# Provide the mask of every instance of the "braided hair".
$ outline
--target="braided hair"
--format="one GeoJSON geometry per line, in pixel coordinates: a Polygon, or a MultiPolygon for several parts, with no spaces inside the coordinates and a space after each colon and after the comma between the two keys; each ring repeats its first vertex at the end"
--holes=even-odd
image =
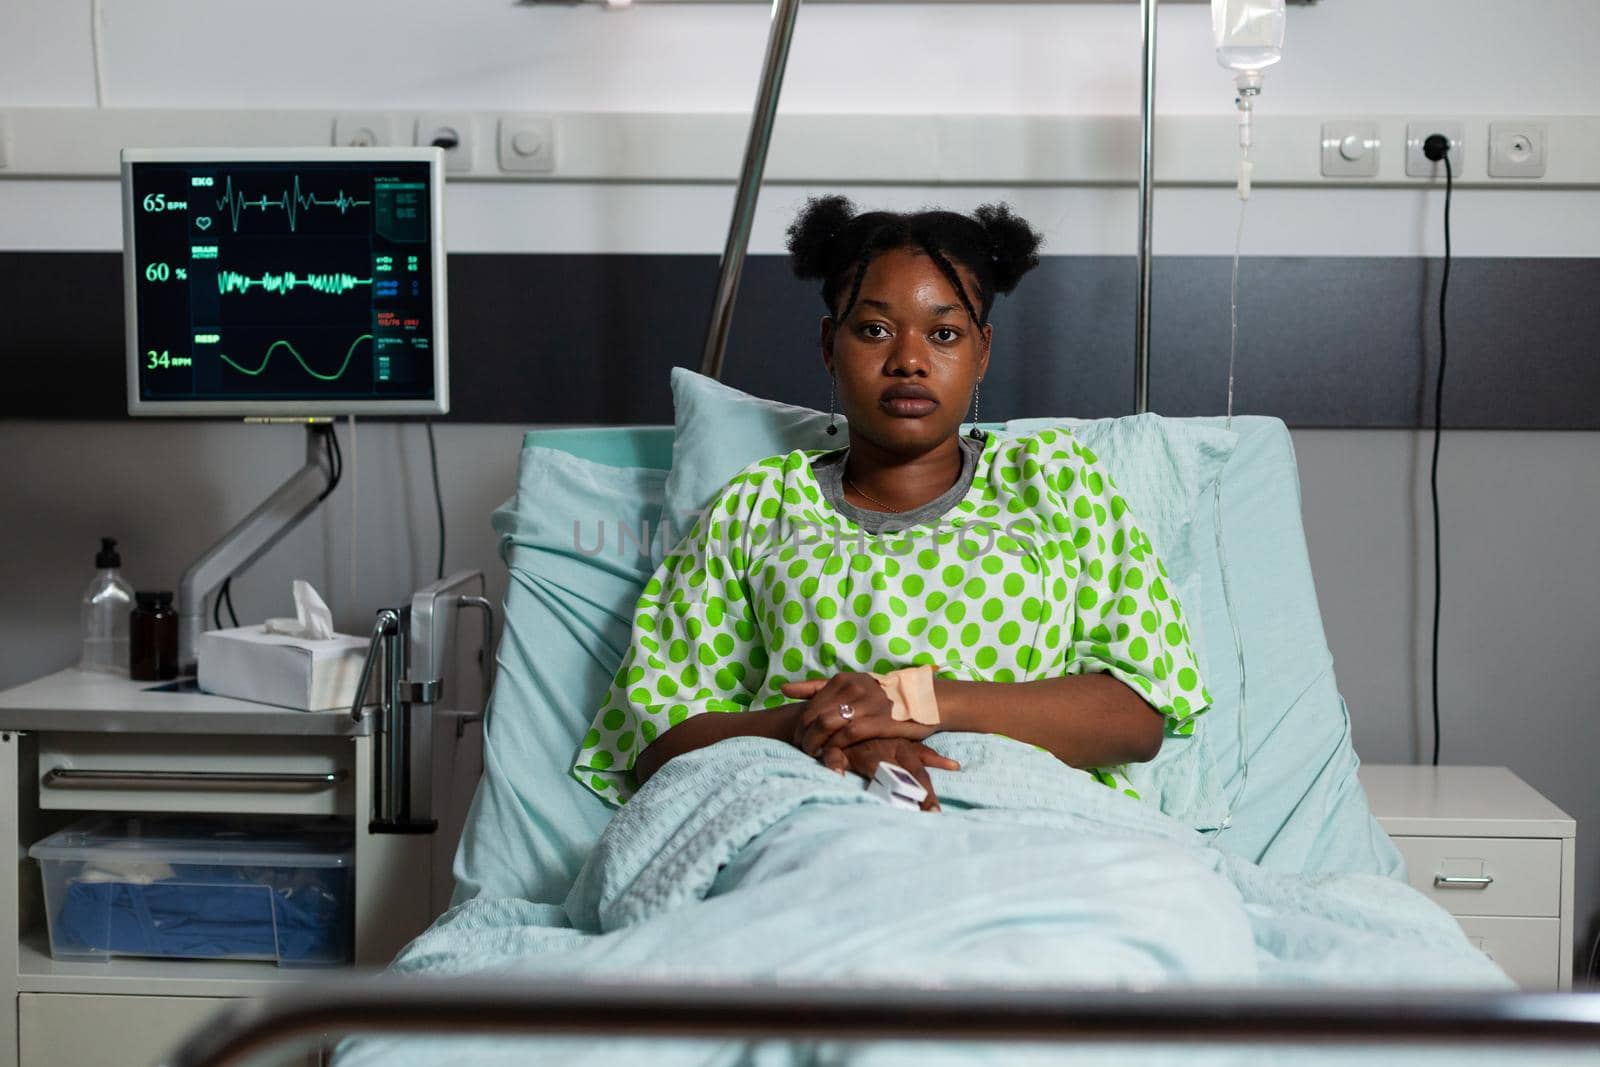
{"type": "Polygon", "coordinates": [[[844,322],[857,301],[866,271],[878,253],[906,247],[926,253],[955,289],[964,308],[979,327],[986,325],[996,295],[1012,291],[1025,273],[1039,264],[1038,248],[1043,238],[1004,204],[983,204],[970,216],[943,210],[902,213],[879,211],[856,214],[853,204],[841,195],[812,198],[786,232],[791,265],[797,278],[822,280],[822,298],[830,313],[844,322]],[[957,265],[967,268],[976,283],[976,292],[969,293],[957,270],[957,265]],[[847,294],[841,308],[838,299],[847,294]]]}

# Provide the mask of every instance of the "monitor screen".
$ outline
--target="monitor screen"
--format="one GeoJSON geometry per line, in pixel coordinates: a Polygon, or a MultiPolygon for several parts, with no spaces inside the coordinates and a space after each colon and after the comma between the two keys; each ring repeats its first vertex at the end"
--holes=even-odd
{"type": "Polygon", "coordinates": [[[444,250],[442,236],[443,152],[435,148],[401,149],[125,150],[123,165],[129,412],[146,415],[304,416],[350,414],[441,414],[448,410],[444,250]]]}

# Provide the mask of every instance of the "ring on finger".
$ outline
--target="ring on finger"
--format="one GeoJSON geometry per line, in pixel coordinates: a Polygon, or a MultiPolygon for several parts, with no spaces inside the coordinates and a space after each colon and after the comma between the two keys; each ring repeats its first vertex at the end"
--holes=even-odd
{"type": "Polygon", "coordinates": [[[850,703],[841,703],[839,707],[839,712],[842,719],[847,722],[853,719],[855,711],[850,703]]]}

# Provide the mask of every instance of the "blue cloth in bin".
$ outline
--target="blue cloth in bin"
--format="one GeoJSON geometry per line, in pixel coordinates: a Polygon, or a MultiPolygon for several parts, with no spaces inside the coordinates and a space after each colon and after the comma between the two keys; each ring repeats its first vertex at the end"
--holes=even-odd
{"type": "Polygon", "coordinates": [[[147,884],[118,881],[75,881],[68,886],[56,927],[58,949],[69,952],[200,958],[249,957],[304,963],[341,962],[348,957],[342,912],[344,871],[296,871],[292,878],[261,877],[261,871],[229,866],[175,865],[173,878],[147,884]]]}

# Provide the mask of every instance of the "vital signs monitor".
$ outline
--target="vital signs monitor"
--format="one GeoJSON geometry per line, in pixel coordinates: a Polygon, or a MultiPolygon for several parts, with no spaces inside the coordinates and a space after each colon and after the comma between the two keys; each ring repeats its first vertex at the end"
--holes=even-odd
{"type": "Polygon", "coordinates": [[[128,407],[133,415],[316,416],[351,414],[444,414],[449,406],[446,330],[446,266],[443,233],[443,152],[437,148],[123,150],[122,154],[128,407]]]}

